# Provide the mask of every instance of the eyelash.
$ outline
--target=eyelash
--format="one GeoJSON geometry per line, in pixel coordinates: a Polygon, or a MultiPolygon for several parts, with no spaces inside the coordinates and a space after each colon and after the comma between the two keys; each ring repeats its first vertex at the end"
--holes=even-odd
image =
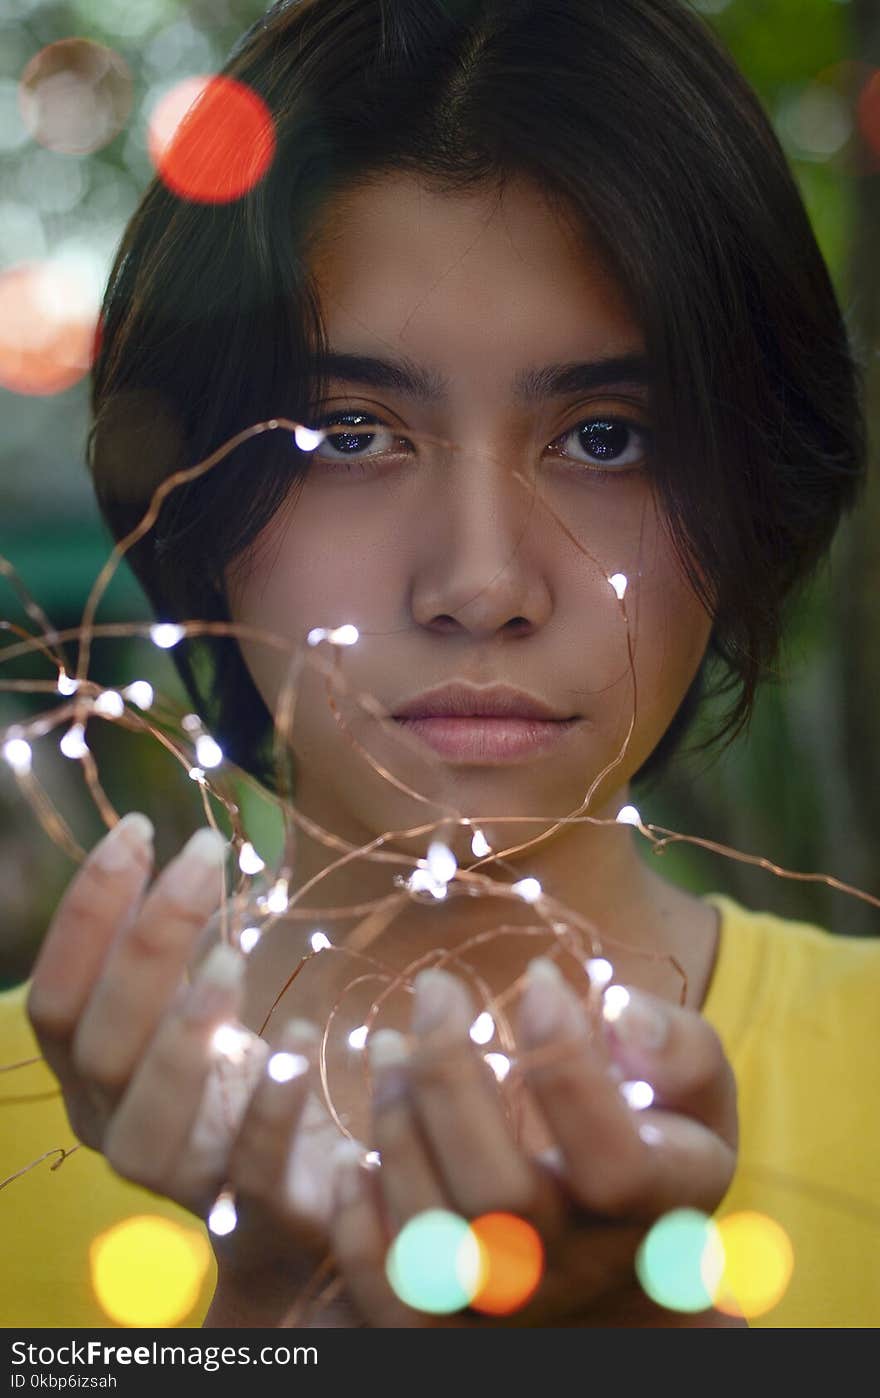
{"type": "MultiPolygon", "coordinates": [[[[636,421],[611,413],[592,416],[582,420],[559,435],[548,449],[592,424],[600,423],[625,428],[641,437],[646,445],[636,465],[604,467],[598,464],[567,458],[567,463],[574,469],[604,479],[638,472],[647,462],[651,439],[650,429],[636,421]]],[[[360,430],[367,436],[371,427],[392,431],[394,430],[375,415],[349,409],[326,415],[316,421],[315,427],[323,429],[338,425],[345,426],[347,419],[355,419],[347,423],[353,432],[360,430]]],[[[370,474],[370,469],[362,464],[387,453],[376,453],[374,458],[353,456],[334,459],[317,456],[317,450],[310,455],[324,466],[363,476],[370,474]]],[[[395,445],[409,441],[401,434],[395,437],[395,445]]],[[[331,435],[344,435],[340,432],[331,435]]]]}

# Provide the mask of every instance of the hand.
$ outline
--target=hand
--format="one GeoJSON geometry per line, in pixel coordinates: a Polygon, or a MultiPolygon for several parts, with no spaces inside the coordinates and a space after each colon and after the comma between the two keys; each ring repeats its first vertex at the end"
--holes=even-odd
{"type": "MultiPolygon", "coordinates": [[[[331,1191],[326,1169],[327,1144],[339,1135],[315,1099],[308,1098],[309,1071],[279,1084],[262,1071],[272,1050],[260,1037],[241,1028],[233,1062],[222,1059],[211,1041],[220,1024],[235,1020],[240,1009],[243,957],[226,945],[209,954],[191,985],[185,973],[205,921],[222,900],[225,844],[217,832],[199,832],[144,893],[152,866],[151,841],[137,837],[138,820],[120,822],[94,849],[65,892],[38,957],[28,998],[28,1013],[42,1053],[60,1082],[72,1129],[83,1143],[103,1153],[116,1172],[205,1218],[224,1185],[236,1191],[240,1226],[216,1245],[222,1269],[256,1272],[285,1258],[286,1291],[290,1291],[292,1259],[302,1258],[295,1275],[299,1285],[325,1250],[331,1191]],[[263,1196],[271,1197],[271,1227],[267,1227],[263,1196]]],[[[281,1047],[311,1060],[316,1032],[293,1025],[281,1047]]]]}
{"type": "Polygon", "coordinates": [[[743,1323],[712,1311],[690,1317],[663,1310],[646,1297],[633,1273],[635,1252],[649,1225],[672,1207],[691,1206],[711,1213],[725,1195],[734,1171],[737,1136],[735,1081],[715,1033],[698,1014],[636,992],[607,1035],[609,1049],[625,1080],[648,1079],[655,1091],[654,1105],[636,1112],[627,1104],[600,1048],[591,1042],[581,1005],[554,965],[543,958],[531,968],[518,1022],[518,1043],[529,1049],[522,1062],[524,1080],[556,1142],[558,1166],[530,1158],[516,1145],[499,1094],[467,1035],[475,1011],[463,986],[445,972],[431,971],[418,978],[414,1047],[410,1053],[403,1036],[388,1030],[375,1038],[374,1144],[381,1154],[381,1168],[369,1171],[350,1159],[340,1172],[332,1235],[335,1255],[356,1307],[371,1326],[520,1325],[738,1326],[743,1323]],[[546,1264],[540,1284],[527,1304],[505,1321],[471,1313],[436,1318],[414,1310],[396,1297],[385,1276],[385,1258],[389,1244],[409,1218],[432,1207],[451,1210],[470,1220],[497,1210],[521,1216],[537,1229],[544,1243],[546,1264]]]}

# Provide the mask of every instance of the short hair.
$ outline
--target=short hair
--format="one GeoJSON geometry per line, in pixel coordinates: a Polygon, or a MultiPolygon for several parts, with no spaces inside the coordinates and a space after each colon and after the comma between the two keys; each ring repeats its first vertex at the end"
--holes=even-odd
{"type": "MultiPolygon", "coordinates": [[[[656,776],[677,748],[707,686],[729,699],[711,741],[730,740],[748,723],[758,683],[773,673],[788,605],[825,557],[843,511],[855,504],[865,474],[863,382],[831,280],[786,157],[757,97],[708,23],[678,0],[287,0],[270,8],[239,40],[221,71],[259,93],[274,120],[276,155],[264,178],[234,203],[207,205],[181,199],[155,177],[129,221],[108,280],[93,379],[88,459],[100,508],[117,540],[138,524],[159,481],[205,457],[245,426],[282,415],[307,423],[321,388],[313,366],[326,341],[307,261],[310,234],[326,200],[361,180],[403,170],[439,192],[468,191],[524,175],[597,247],[622,285],[644,332],[652,379],[652,474],[666,527],[689,580],[714,617],[706,657],[665,734],[635,777],[656,776]]],[[[155,526],[127,555],[134,572],[161,619],[230,620],[223,579],[302,479],[308,458],[272,432],[251,439],[206,475],[169,494],[155,526]]],[[[271,716],[232,637],[198,637],[179,642],[172,656],[187,692],[232,761],[274,790],[271,716]]]]}

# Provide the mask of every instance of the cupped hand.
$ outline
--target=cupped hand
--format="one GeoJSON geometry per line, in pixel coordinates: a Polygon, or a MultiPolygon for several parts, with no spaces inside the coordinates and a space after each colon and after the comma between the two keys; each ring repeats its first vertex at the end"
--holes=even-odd
{"type": "Polygon", "coordinates": [[[538,1159],[518,1147],[499,1093],[468,1033],[475,1011],[463,984],[437,969],[418,976],[412,1038],[386,1030],[374,1036],[374,1143],[380,1154],[381,1167],[366,1170],[353,1153],[340,1172],[332,1235],[335,1255],[355,1306],[368,1324],[380,1327],[464,1325],[725,1326],[743,1323],[710,1309],[694,1317],[664,1311],[645,1296],[634,1274],[635,1253],[650,1224],[673,1207],[688,1206],[712,1213],[732,1180],[738,1143],[735,1080],[715,1032],[699,1014],[640,992],[617,993],[618,1014],[598,1045],[576,995],[547,957],[531,965],[517,1023],[522,1076],[555,1144],[538,1159]],[[545,1268],[533,1294],[508,1318],[471,1310],[445,1318],[417,1310],[401,1301],[388,1283],[384,1263],[391,1242],[408,1221],[428,1209],[447,1209],[471,1221],[497,1211],[519,1216],[536,1228],[544,1248],[545,1268]],[[632,1081],[651,1084],[653,1104],[635,1111],[623,1087],[632,1081]]]}

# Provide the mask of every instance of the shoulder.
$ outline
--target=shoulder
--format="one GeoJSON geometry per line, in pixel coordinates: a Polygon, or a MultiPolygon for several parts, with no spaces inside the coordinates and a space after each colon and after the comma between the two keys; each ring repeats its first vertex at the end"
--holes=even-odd
{"type": "Polygon", "coordinates": [[[872,1034],[878,1030],[877,1006],[880,995],[880,937],[860,938],[837,935],[814,924],[783,918],[765,911],[750,911],[724,895],[710,895],[708,901],[718,909],[721,921],[717,961],[703,1011],[734,1049],[745,1034],[770,1021],[778,1033],[783,1026],[794,1032],[799,1028],[838,1038],[856,1036],[870,1025],[872,1034]]]}

